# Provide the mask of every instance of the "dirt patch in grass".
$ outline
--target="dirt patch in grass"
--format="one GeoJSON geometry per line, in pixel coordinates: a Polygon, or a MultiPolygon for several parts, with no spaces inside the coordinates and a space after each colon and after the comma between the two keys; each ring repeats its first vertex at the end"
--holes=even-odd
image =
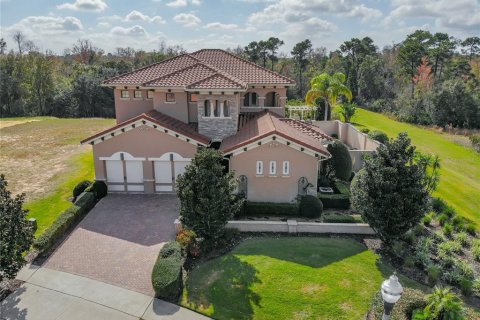
{"type": "Polygon", "coordinates": [[[79,145],[80,140],[115,124],[113,119],[66,119],[44,118],[26,119],[22,118],[18,121],[12,120],[0,121],[0,149],[0,172],[5,174],[9,184],[9,188],[13,194],[26,193],[27,201],[38,199],[54,190],[55,186],[65,180],[71,170],[75,169],[69,161],[73,156],[89,151],[91,147],[79,145]]]}
{"type": "Polygon", "coordinates": [[[0,129],[1,129],[17,125],[34,121],[41,121],[37,119],[31,119],[29,120],[8,120],[0,121],[0,129]]]}

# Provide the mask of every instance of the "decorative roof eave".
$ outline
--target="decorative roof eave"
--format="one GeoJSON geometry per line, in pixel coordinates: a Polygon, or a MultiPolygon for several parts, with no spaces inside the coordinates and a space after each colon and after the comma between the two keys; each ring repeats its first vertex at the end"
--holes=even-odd
{"type": "Polygon", "coordinates": [[[288,146],[298,151],[304,152],[306,154],[319,159],[324,160],[331,158],[331,155],[327,151],[319,149],[314,149],[301,143],[295,139],[288,137],[281,133],[275,131],[274,133],[270,132],[262,136],[257,137],[249,140],[232,148],[224,150],[220,150],[226,155],[236,156],[244,152],[249,151],[272,141],[276,141],[280,143],[288,146]]]}
{"type": "Polygon", "coordinates": [[[253,87],[257,88],[262,87],[268,88],[279,87],[291,87],[296,85],[296,83],[248,83],[248,87],[253,87]]]}
{"type": "Polygon", "coordinates": [[[125,133],[143,125],[153,128],[161,132],[187,142],[196,146],[200,145],[203,146],[207,146],[209,143],[209,141],[201,141],[195,138],[179,133],[172,129],[164,126],[156,122],[151,120],[148,116],[141,115],[123,123],[105,131],[83,140],[79,143],[83,144],[81,145],[88,144],[94,145],[103,142],[121,134],[125,133]]]}
{"type": "Polygon", "coordinates": [[[185,91],[190,92],[206,92],[204,91],[213,92],[245,92],[248,90],[245,88],[185,88],[185,91]]]}

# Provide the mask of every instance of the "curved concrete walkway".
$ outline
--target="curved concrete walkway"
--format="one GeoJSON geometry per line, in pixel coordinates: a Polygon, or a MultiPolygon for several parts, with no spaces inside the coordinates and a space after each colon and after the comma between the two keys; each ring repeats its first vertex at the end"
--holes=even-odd
{"type": "Polygon", "coordinates": [[[50,269],[43,267],[27,266],[18,274],[17,278],[25,282],[22,286],[4,300],[0,306],[0,320],[43,320],[47,319],[56,320],[105,320],[109,319],[124,320],[135,320],[139,319],[150,320],[170,319],[175,320],[191,319],[196,320],[204,320],[208,318],[192,311],[147,295],[80,276],[50,269]]]}

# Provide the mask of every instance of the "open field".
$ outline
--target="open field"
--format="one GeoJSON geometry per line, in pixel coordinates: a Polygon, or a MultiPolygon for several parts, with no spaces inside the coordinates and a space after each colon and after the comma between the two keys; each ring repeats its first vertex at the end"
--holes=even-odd
{"type": "Polygon", "coordinates": [[[26,193],[26,208],[30,209],[29,216],[37,219],[39,225],[38,234],[48,227],[60,212],[70,205],[69,200],[73,186],[81,180],[93,178],[93,162],[90,146],[81,146],[78,141],[90,135],[113,125],[114,119],[60,119],[49,117],[38,117],[34,118],[18,118],[0,119],[0,149],[0,172],[4,173],[9,183],[9,188],[13,194],[26,193]],[[8,122],[8,126],[3,125],[8,122]]]}
{"type": "MultiPolygon", "coordinates": [[[[247,239],[236,247],[232,252],[204,263],[190,272],[183,294],[181,304],[217,319],[363,319],[371,306],[373,296],[378,290],[383,280],[391,274],[392,269],[380,261],[377,255],[355,240],[346,238],[289,237],[272,238],[271,237],[247,239]]],[[[402,276],[400,280],[405,287],[423,289],[419,284],[402,276]]]]}
{"type": "Polygon", "coordinates": [[[441,160],[441,171],[440,183],[435,195],[440,197],[447,201],[459,214],[473,221],[480,230],[480,154],[468,147],[458,141],[463,139],[461,137],[449,134],[441,133],[418,126],[400,122],[391,119],[384,115],[357,108],[357,114],[354,119],[355,125],[360,128],[366,127],[372,130],[380,130],[384,132],[391,138],[397,136],[399,132],[406,131],[412,140],[412,143],[421,151],[425,153],[433,153],[438,155],[441,160]]]}

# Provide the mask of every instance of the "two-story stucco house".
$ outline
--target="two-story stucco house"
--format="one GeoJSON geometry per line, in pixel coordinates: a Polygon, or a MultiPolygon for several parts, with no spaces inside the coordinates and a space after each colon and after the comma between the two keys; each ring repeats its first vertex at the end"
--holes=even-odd
{"type": "Polygon", "coordinates": [[[110,192],[174,192],[176,177],[181,174],[194,156],[199,146],[210,146],[219,148],[228,160],[229,168],[239,179],[239,190],[246,193],[249,201],[291,202],[299,193],[299,189],[307,185],[316,188],[319,162],[330,157],[325,145],[332,139],[317,127],[295,120],[284,118],[287,87],[295,85],[293,80],[221,50],[205,49],[189,54],[185,54],[106,80],[103,84],[114,89],[117,125],[82,141],[93,146],[96,179],[106,182],[110,192]]]}

